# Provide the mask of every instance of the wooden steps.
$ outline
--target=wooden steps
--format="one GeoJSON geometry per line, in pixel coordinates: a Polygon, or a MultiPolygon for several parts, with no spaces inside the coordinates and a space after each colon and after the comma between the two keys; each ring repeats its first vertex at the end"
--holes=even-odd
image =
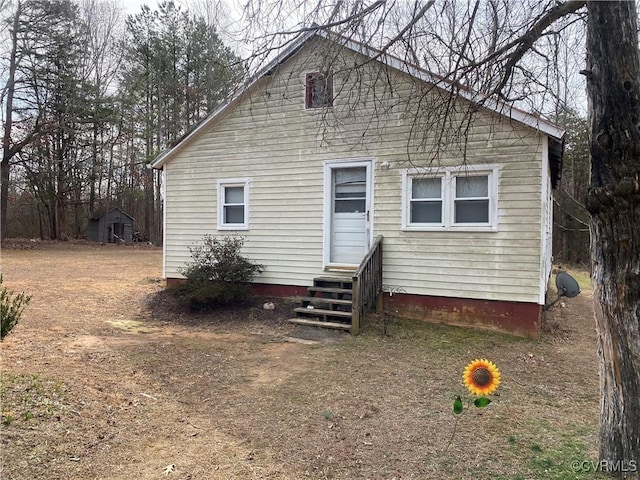
{"type": "Polygon", "coordinates": [[[342,294],[346,294],[350,295],[352,294],[352,290],[350,287],[349,289],[343,288],[320,287],[319,287],[309,287],[308,289],[310,294],[313,293],[318,292],[323,293],[342,294]]]}
{"type": "Polygon", "coordinates": [[[313,297],[303,297],[302,303],[309,302],[309,304],[318,303],[328,303],[336,305],[347,305],[352,306],[352,300],[346,300],[333,298],[313,297]]]}
{"type": "Polygon", "coordinates": [[[318,308],[298,307],[294,309],[294,312],[301,314],[304,316],[308,316],[321,318],[326,321],[339,318],[340,319],[351,320],[351,312],[337,310],[318,308]]]}
{"type": "Polygon", "coordinates": [[[352,317],[352,280],[347,277],[316,277],[314,281],[314,285],[308,288],[308,296],[303,297],[301,306],[294,309],[296,317],[288,320],[292,323],[326,328],[350,330],[352,317]]]}
{"type": "Polygon", "coordinates": [[[326,321],[314,320],[303,318],[296,317],[289,320],[289,322],[294,323],[299,325],[303,325],[324,328],[328,328],[340,330],[344,330],[348,331],[350,328],[350,324],[344,323],[332,322],[326,321]]]}

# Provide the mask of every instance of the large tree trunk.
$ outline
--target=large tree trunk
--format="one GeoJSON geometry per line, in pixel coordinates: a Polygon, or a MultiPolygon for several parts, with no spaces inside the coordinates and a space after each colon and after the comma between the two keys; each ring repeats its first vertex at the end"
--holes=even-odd
{"type": "Polygon", "coordinates": [[[8,199],[9,191],[10,171],[9,160],[3,158],[0,164],[0,238],[5,239],[7,236],[7,227],[8,199]]]}
{"type": "Polygon", "coordinates": [[[637,37],[635,2],[622,1],[618,2],[588,2],[587,72],[590,114],[591,184],[588,200],[588,208],[591,214],[592,281],[594,286],[596,309],[596,322],[599,339],[601,399],[600,452],[603,468],[631,478],[640,478],[640,347],[640,62],[637,37]]]}

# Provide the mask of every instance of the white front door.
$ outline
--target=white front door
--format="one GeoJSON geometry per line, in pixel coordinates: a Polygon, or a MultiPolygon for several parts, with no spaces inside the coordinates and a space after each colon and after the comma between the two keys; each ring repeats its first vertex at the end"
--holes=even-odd
{"type": "Polygon", "coordinates": [[[325,230],[325,266],[343,267],[358,266],[366,253],[370,243],[371,163],[370,161],[352,162],[328,164],[325,179],[327,183],[325,204],[327,211],[325,230]]]}

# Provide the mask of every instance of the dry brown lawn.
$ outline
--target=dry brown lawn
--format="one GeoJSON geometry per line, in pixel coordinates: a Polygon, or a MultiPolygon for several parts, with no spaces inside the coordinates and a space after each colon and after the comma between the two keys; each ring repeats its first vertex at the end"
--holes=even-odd
{"type": "Polygon", "coordinates": [[[261,310],[262,297],[245,306],[207,314],[193,314],[180,310],[162,288],[160,251],[156,248],[17,242],[2,249],[2,269],[7,287],[33,296],[21,321],[1,345],[2,479],[65,479],[549,479],[600,478],[592,472],[575,472],[570,462],[597,459],[598,377],[591,299],[588,287],[578,298],[566,300],[551,311],[541,341],[531,341],[488,332],[395,320],[386,337],[377,321],[371,321],[362,335],[325,343],[303,344],[285,341],[294,328],[285,322],[292,305],[278,300],[275,312],[261,310]],[[460,376],[467,361],[485,357],[499,365],[504,380],[491,405],[481,410],[472,407],[456,418],[451,408],[454,395],[465,395],[460,376]]]}

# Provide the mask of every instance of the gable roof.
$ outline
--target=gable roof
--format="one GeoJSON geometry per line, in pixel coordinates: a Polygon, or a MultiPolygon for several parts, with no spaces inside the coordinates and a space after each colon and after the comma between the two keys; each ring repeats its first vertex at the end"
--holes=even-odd
{"type": "MultiPolygon", "coordinates": [[[[314,38],[318,37],[338,43],[345,48],[416,78],[446,90],[451,88],[451,83],[423,69],[403,61],[385,52],[377,50],[347,38],[319,29],[311,29],[300,35],[293,41],[275,58],[253,76],[232,96],[192,129],[176,140],[150,163],[151,168],[160,169],[169,161],[175,152],[198,136],[237,102],[240,97],[258,82],[299,51],[314,38]]],[[[552,184],[556,186],[560,176],[565,130],[559,126],[541,117],[465,88],[458,88],[456,94],[465,99],[499,115],[537,130],[550,138],[549,157],[552,174],[552,184]]]]}
{"type": "Polygon", "coordinates": [[[90,220],[98,220],[103,217],[107,218],[116,216],[120,218],[126,217],[132,221],[135,221],[135,218],[128,214],[118,207],[113,207],[107,211],[102,213],[95,212],[91,215],[90,220]]]}

